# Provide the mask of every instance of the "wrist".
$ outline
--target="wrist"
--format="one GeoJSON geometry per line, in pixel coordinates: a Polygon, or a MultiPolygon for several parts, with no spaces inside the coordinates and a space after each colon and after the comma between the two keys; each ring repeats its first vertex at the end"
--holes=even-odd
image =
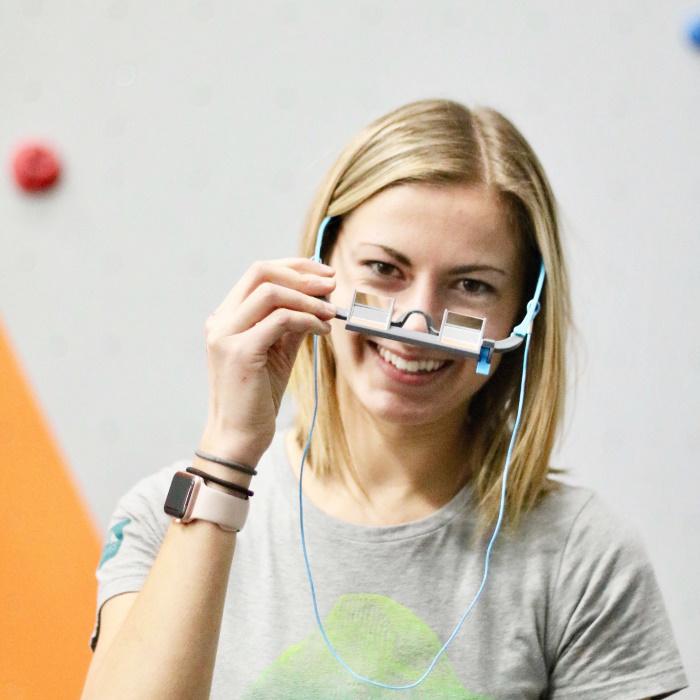
{"type": "MultiPolygon", "coordinates": [[[[222,479],[247,489],[249,488],[252,480],[252,476],[235,471],[228,467],[204,459],[194,455],[192,461],[192,466],[216,478],[222,479]]],[[[208,486],[215,489],[230,493],[232,492],[225,487],[210,481],[209,481],[208,486]]]]}
{"type": "MultiPolygon", "coordinates": [[[[234,437],[229,434],[225,434],[206,428],[198,445],[198,451],[215,456],[221,459],[245,465],[254,469],[267,448],[258,442],[234,437]]],[[[212,462],[206,463],[215,466],[212,462]]]]}
{"type": "MultiPolygon", "coordinates": [[[[254,469],[265,450],[259,447],[243,440],[235,440],[228,436],[224,437],[206,428],[196,451],[210,456],[244,465],[254,469]]],[[[247,489],[251,486],[252,476],[213,461],[206,459],[195,454],[192,459],[192,466],[216,478],[222,479],[247,489]]],[[[209,481],[208,487],[231,493],[226,487],[209,481]]]]}

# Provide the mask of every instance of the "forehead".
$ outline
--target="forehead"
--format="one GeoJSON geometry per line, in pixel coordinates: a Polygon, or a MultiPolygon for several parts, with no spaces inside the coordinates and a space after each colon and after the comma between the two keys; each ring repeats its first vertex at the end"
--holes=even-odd
{"type": "Polygon", "coordinates": [[[506,207],[495,192],[483,186],[458,184],[440,185],[410,183],[392,187],[377,194],[345,216],[342,235],[353,247],[369,243],[382,244],[410,254],[412,250],[415,255],[428,254],[442,258],[457,255],[494,256],[503,261],[516,256],[518,244],[515,233],[508,222],[506,207]]]}

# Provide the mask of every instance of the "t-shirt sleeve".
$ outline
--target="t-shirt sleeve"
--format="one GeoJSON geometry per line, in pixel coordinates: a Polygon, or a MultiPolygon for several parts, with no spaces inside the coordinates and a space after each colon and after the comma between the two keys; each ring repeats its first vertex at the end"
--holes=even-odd
{"type": "Polygon", "coordinates": [[[559,570],[552,594],[550,650],[550,697],[556,699],[617,700],[634,700],[669,696],[688,685],[668,617],[652,567],[644,547],[637,534],[617,520],[597,496],[592,496],[579,512],[571,528],[562,555],[559,570]]]}
{"type": "Polygon", "coordinates": [[[178,462],[142,479],[120,498],[110,519],[100,559],[96,570],[97,586],[96,618],[89,644],[93,652],[96,646],[100,629],[100,615],[103,604],[109,599],[119,594],[141,590],[162,543],[171,518],[164,512],[163,507],[172,476],[179,469],[184,469],[188,462],[178,462]]]}

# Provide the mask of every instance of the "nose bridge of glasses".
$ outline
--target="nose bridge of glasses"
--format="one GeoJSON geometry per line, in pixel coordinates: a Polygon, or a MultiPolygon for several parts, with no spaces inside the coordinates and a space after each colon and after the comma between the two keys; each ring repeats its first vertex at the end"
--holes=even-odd
{"type": "Polygon", "coordinates": [[[399,314],[395,314],[394,322],[404,328],[429,333],[436,334],[440,331],[435,325],[435,321],[429,313],[420,309],[412,309],[399,314]]]}
{"type": "Polygon", "coordinates": [[[395,300],[394,321],[403,320],[405,328],[421,332],[427,332],[430,324],[433,330],[439,328],[444,309],[444,300],[440,296],[432,279],[423,279],[420,283],[417,279],[409,288],[401,290],[396,296],[395,300]]]}

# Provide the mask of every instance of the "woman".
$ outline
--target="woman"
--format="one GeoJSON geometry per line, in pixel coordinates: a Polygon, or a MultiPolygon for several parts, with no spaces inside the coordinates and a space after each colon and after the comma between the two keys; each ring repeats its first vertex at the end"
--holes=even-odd
{"type": "MultiPolygon", "coordinates": [[[[165,468],[139,482],[118,504],[98,573],[98,619],[91,643],[95,651],[83,698],[370,698],[403,696],[421,698],[664,698],[687,684],[651,567],[639,542],[586,490],[556,483],[549,459],[562,412],[568,293],[554,198],[539,162],[522,135],[498,112],[430,99],[405,106],[374,122],[353,141],[332,168],[311,209],[299,257],[253,264],[206,323],[210,397],[208,418],[196,457],[165,468]],[[446,310],[486,319],[485,338],[505,339],[524,315],[542,263],[547,274],[531,336],[515,352],[493,356],[489,375],[477,374],[475,360],[391,338],[348,332],[335,313],[350,306],[355,289],[395,299],[396,313],[418,310],[437,320],[446,310]],[[493,547],[487,584],[462,627],[457,626],[483,582],[486,545],[498,520],[505,460],[518,408],[527,346],[527,388],[507,479],[504,528],[493,547]],[[222,514],[180,523],[167,514],[185,513],[176,485],[187,487],[200,476],[223,505],[222,514]],[[275,433],[275,418],[291,373],[299,408],[293,430],[275,433]],[[308,453],[304,450],[314,417],[313,335],[318,336],[319,415],[308,453]],[[321,253],[327,266],[311,259],[319,225],[332,216],[321,253]],[[303,475],[305,548],[302,556],[297,489],[303,475]],[[254,468],[255,497],[248,498],[254,468]]],[[[413,313],[404,328],[425,332],[427,317],[413,313]]]]}

